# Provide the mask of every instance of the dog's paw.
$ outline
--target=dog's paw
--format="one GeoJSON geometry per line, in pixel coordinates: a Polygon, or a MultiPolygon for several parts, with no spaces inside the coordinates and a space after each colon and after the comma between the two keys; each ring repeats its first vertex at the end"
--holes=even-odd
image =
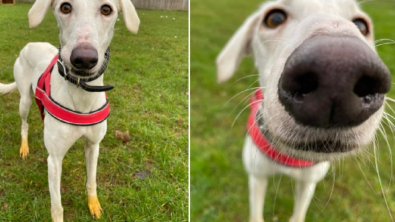
{"type": "Polygon", "coordinates": [[[29,152],[29,150],[28,143],[26,139],[22,139],[22,143],[20,149],[20,158],[21,156],[24,160],[26,158],[29,152]]]}
{"type": "Polygon", "coordinates": [[[303,219],[299,219],[301,218],[297,219],[294,219],[294,217],[291,217],[289,220],[289,222],[303,222],[306,220],[303,219]]]}
{"type": "Polygon", "coordinates": [[[250,217],[249,222],[264,222],[264,219],[262,218],[257,218],[253,219],[255,218],[251,218],[250,217]]]}
{"type": "Polygon", "coordinates": [[[97,196],[89,196],[88,194],[88,205],[90,212],[90,213],[94,218],[99,219],[100,219],[101,215],[102,208],[101,207],[98,199],[97,196]]]}

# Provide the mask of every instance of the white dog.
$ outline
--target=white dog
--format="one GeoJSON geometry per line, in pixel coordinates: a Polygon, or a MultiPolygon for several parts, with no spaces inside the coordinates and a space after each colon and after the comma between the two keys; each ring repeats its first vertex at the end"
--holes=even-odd
{"type": "Polygon", "coordinates": [[[259,74],[259,87],[252,99],[249,123],[247,128],[249,132],[245,142],[243,153],[243,161],[249,176],[250,222],[263,222],[262,214],[267,183],[267,177],[277,173],[282,173],[288,175],[296,180],[295,201],[291,222],[301,222],[305,220],[305,216],[317,183],[325,176],[330,165],[328,161],[357,153],[372,141],[382,116],[384,94],[389,91],[391,82],[389,70],[376,54],[373,36],[373,26],[370,18],[359,7],[355,0],[280,0],[264,3],[261,8],[249,17],[230,40],[217,59],[218,78],[219,82],[228,80],[235,72],[243,56],[252,54],[259,74]]]}
{"type": "Polygon", "coordinates": [[[106,69],[109,56],[109,45],[113,36],[114,25],[117,19],[119,12],[123,12],[123,18],[128,29],[135,34],[138,30],[140,21],[133,5],[130,0],[102,0],[98,1],[78,0],[65,1],[57,0],[37,0],[29,12],[29,21],[30,27],[36,27],[43,19],[48,9],[52,9],[57,21],[60,31],[60,51],[55,47],[47,43],[30,43],[23,48],[14,66],[14,75],[16,82],[6,85],[0,84],[0,94],[10,93],[18,88],[21,96],[19,110],[22,120],[22,144],[20,150],[21,157],[25,158],[29,152],[28,143],[28,130],[27,117],[32,101],[32,92],[35,94],[40,110],[45,113],[44,124],[44,143],[49,154],[48,161],[48,176],[51,200],[51,212],[52,220],[58,222],[63,221],[63,211],[60,190],[62,166],[62,160],[71,146],[77,139],[82,138],[86,140],[85,149],[87,172],[87,181],[88,205],[91,215],[96,218],[100,218],[102,209],[98,200],[96,190],[96,173],[99,150],[99,144],[106,133],[107,125],[106,119],[109,113],[109,105],[104,91],[112,89],[112,86],[103,86],[103,73],[106,69]]]}

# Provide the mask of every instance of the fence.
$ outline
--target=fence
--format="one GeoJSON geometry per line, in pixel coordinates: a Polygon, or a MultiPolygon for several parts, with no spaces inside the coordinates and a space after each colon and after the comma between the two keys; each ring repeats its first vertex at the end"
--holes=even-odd
{"type": "MultiPolygon", "coordinates": [[[[179,10],[188,11],[189,1],[190,0],[131,0],[136,8],[139,9],[143,9],[162,10],[179,10]]],[[[33,2],[36,0],[17,0],[17,2],[33,2]]]]}
{"type": "Polygon", "coordinates": [[[136,8],[140,9],[144,9],[163,10],[182,10],[186,11],[188,10],[189,0],[132,0],[133,3],[136,8]]]}

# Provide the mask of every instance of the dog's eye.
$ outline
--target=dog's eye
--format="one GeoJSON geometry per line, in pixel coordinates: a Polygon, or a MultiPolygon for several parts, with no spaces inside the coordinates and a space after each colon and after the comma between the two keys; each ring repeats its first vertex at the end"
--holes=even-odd
{"type": "Polygon", "coordinates": [[[111,7],[107,5],[103,5],[101,8],[101,12],[102,14],[108,16],[106,15],[110,15],[112,11],[111,7]]]}
{"type": "Polygon", "coordinates": [[[282,24],[286,21],[287,17],[286,13],[284,11],[277,9],[275,10],[273,10],[268,13],[264,20],[264,23],[266,27],[271,28],[273,29],[278,27],[278,26],[282,24]]]}
{"type": "Polygon", "coordinates": [[[367,36],[369,33],[369,29],[367,24],[365,20],[363,19],[357,18],[359,19],[354,19],[353,22],[364,36],[367,36]]]}
{"type": "Polygon", "coordinates": [[[61,12],[65,14],[69,14],[72,10],[72,6],[68,3],[63,3],[60,8],[61,12]]]}

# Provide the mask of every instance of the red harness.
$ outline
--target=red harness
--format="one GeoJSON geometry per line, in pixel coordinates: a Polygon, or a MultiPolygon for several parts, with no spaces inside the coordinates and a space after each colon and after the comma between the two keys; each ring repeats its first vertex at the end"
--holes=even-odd
{"type": "Polygon", "coordinates": [[[44,108],[52,116],[62,122],[73,125],[84,126],[88,126],[97,124],[105,120],[109,115],[110,113],[109,102],[106,98],[106,102],[103,107],[95,111],[88,113],[83,113],[76,111],[74,111],[62,106],[52,99],[50,92],[51,89],[50,84],[51,74],[52,70],[58,59],[58,55],[56,55],[50,64],[41,76],[38,81],[35,93],[36,102],[40,111],[42,120],[44,120],[44,108]]]}
{"type": "Polygon", "coordinates": [[[261,90],[257,90],[251,99],[250,102],[251,111],[249,117],[247,128],[252,139],[256,146],[268,157],[276,162],[286,166],[293,167],[307,167],[315,165],[317,163],[313,162],[299,159],[297,159],[279,151],[272,146],[266,138],[262,134],[255,120],[260,104],[263,99],[263,95],[261,90]]]}

